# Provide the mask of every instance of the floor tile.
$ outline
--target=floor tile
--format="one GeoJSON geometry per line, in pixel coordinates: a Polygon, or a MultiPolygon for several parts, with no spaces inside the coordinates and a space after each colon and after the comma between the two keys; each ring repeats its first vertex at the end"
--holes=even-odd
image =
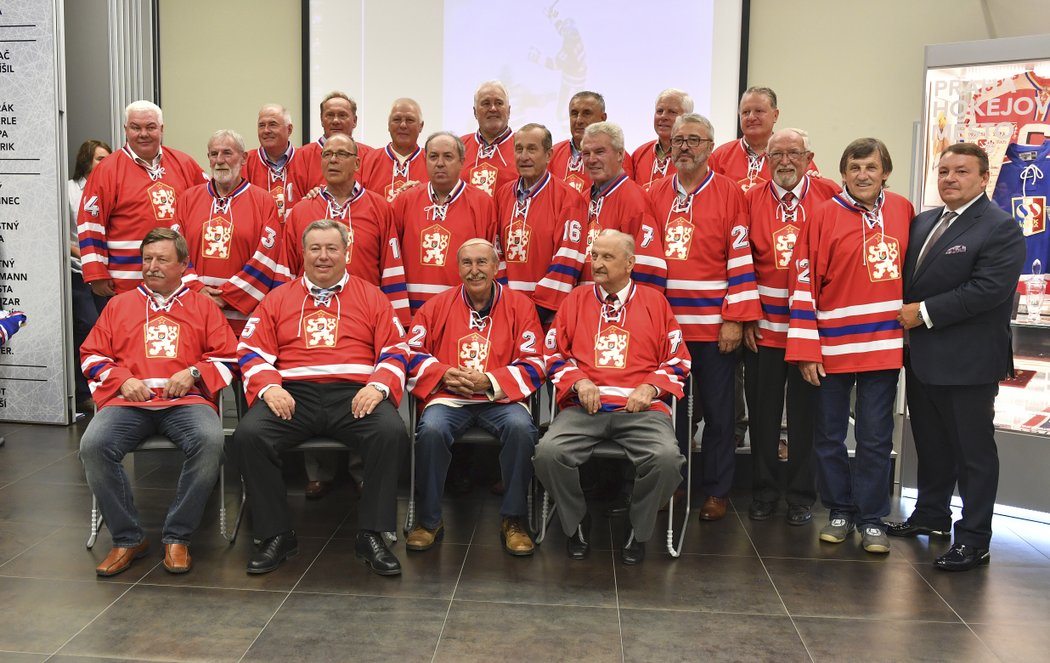
{"type": "Polygon", "coordinates": [[[431,661],[449,605],[448,601],[423,599],[396,599],[379,597],[295,594],[287,600],[249,650],[244,660],[253,662],[320,661],[388,662],[431,661]]]}
{"type": "Polygon", "coordinates": [[[776,588],[792,616],[806,616],[958,622],[957,616],[910,565],[864,562],[787,559],[766,559],[764,563],[776,588]]]}
{"type": "Polygon", "coordinates": [[[940,663],[944,661],[963,661],[977,663],[997,660],[992,653],[965,624],[915,621],[885,621],[862,619],[809,618],[796,617],[795,624],[815,661],[858,660],[896,661],[940,663]]]}
{"type": "Polygon", "coordinates": [[[727,661],[776,661],[780,663],[801,662],[810,660],[790,619],[786,616],[728,614],[710,613],[701,616],[694,613],[662,610],[645,610],[623,609],[621,618],[624,646],[624,658],[625,662],[658,661],[702,661],[716,663],[727,661]]]}
{"type": "Polygon", "coordinates": [[[0,521],[0,575],[5,575],[4,565],[8,563],[15,557],[25,553],[29,549],[42,541],[57,528],[52,526],[21,522],[6,522],[0,521]]]}
{"type": "MultiPolygon", "coordinates": [[[[1008,519],[1006,526],[1009,530],[1023,539],[1050,561],[1050,525],[1017,519],[1008,519]]],[[[1002,528],[998,528],[993,535],[993,547],[997,538],[1002,528]]]]}
{"type": "MultiPolygon", "coordinates": [[[[52,579],[59,579],[79,581],[96,581],[95,567],[105,559],[111,549],[111,542],[107,530],[101,532],[93,548],[89,550],[85,548],[88,530],[86,519],[83,527],[58,527],[30,551],[0,567],[0,575],[52,579]]],[[[102,582],[134,583],[162,562],[163,552],[159,545],[159,532],[153,531],[146,534],[152,545],[146,556],[134,562],[128,570],[116,576],[98,580],[102,582]]]]}
{"type": "Polygon", "coordinates": [[[967,622],[1006,624],[1016,623],[1033,624],[1044,630],[1050,627],[1050,573],[1047,566],[1017,566],[997,565],[993,555],[991,564],[965,572],[955,573],[941,571],[931,566],[921,567],[919,571],[936,592],[967,622]]]}
{"type": "Polygon", "coordinates": [[[518,657],[535,661],[622,661],[622,654],[617,611],[613,609],[571,606],[525,605],[502,603],[484,603],[454,600],[434,660],[455,663],[518,657]]]}
{"type": "Polygon", "coordinates": [[[147,586],[136,586],[62,649],[61,654],[117,657],[126,656],[148,659],[155,657],[172,658],[181,661],[237,661],[261,631],[287,594],[282,593],[147,586]]]}
{"type": "Polygon", "coordinates": [[[1032,661],[1045,660],[1050,649],[1050,629],[1043,627],[1034,627],[1030,624],[986,624],[977,623],[969,625],[976,634],[993,653],[1004,661],[1032,661]]]}
{"type": "Polygon", "coordinates": [[[637,608],[716,612],[753,613],[775,615],[786,615],[784,606],[758,559],[688,554],[676,560],[668,558],[648,558],[638,566],[626,566],[620,563],[617,555],[616,576],[618,596],[621,608],[637,608]]]}
{"type": "Polygon", "coordinates": [[[354,541],[350,539],[332,539],[296,587],[296,592],[313,592],[378,596],[427,598],[450,600],[461,571],[467,547],[455,544],[439,544],[426,552],[407,552],[402,541],[391,548],[402,564],[402,574],[398,576],[379,576],[355,558],[354,541]]]}
{"type": "Polygon", "coordinates": [[[93,619],[124,592],[128,590],[128,586],[107,583],[0,577],[0,644],[0,651],[6,650],[36,653],[52,653],[93,619]]]}
{"type": "Polygon", "coordinates": [[[608,550],[593,550],[586,560],[569,560],[563,548],[543,545],[531,557],[514,557],[504,552],[501,547],[471,546],[454,598],[475,601],[501,601],[522,604],[572,605],[616,608],[612,553],[608,550]]]}
{"type": "Polygon", "coordinates": [[[0,659],[7,663],[40,663],[49,659],[48,655],[44,654],[36,654],[4,651],[0,650],[0,659]]]}
{"type": "MultiPolygon", "coordinates": [[[[865,552],[861,546],[861,535],[857,532],[850,534],[844,542],[839,544],[828,543],[819,540],[819,531],[827,522],[826,516],[815,514],[812,523],[804,526],[790,526],[778,521],[751,521],[744,517],[742,524],[762,557],[780,557],[787,558],[868,561],[882,563],[906,563],[929,558],[929,551],[924,549],[926,537],[918,539],[891,539],[891,552],[887,555],[875,555],[865,552]]],[[[937,556],[944,550],[937,549],[937,556]]]]}

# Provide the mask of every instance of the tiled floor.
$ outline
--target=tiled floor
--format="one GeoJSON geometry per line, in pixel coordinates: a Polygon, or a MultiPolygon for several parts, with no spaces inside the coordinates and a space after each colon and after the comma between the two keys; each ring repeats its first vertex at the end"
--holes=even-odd
{"type": "MultiPolygon", "coordinates": [[[[758,523],[746,519],[747,492],[735,493],[729,517],[714,523],[691,522],[683,558],[674,560],[650,543],[648,559],[639,567],[625,567],[617,559],[622,523],[605,519],[599,504],[595,509],[594,551],[586,562],[569,562],[557,526],[532,558],[511,558],[498,548],[498,499],[479,488],[472,497],[446,501],[447,539],[430,552],[407,554],[401,541],[395,548],[405,567],[402,577],[380,579],[354,560],[355,499],[346,485],[319,502],[305,502],[296,477],[290,495],[300,536],[300,554],[273,573],[259,577],[243,573],[251,538],[243,534],[231,548],[218,535],[216,494],[193,546],[195,568],[182,577],[163,571],[159,546],[129,571],[112,579],[96,579],[92,568],[108,552],[110,541],[104,529],[94,550],[85,550],[90,497],[76,453],[78,429],[0,425],[8,443],[0,452],[0,661],[495,661],[515,659],[533,661],[1038,661],[1050,652],[1050,526],[1002,518],[996,521],[991,566],[960,575],[937,572],[930,563],[946,543],[895,539],[891,555],[876,558],[861,551],[856,538],[837,546],[817,542],[817,525],[792,529],[780,518],[758,523]]],[[[137,455],[133,472],[138,508],[155,546],[178,468],[178,454],[157,453],[137,455]]],[[[235,508],[235,485],[231,480],[225,501],[235,508]]]]}

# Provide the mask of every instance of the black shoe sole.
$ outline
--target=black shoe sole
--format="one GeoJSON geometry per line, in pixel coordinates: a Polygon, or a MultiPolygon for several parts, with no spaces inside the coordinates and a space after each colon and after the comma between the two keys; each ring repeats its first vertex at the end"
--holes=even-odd
{"type": "Polygon", "coordinates": [[[775,509],[772,509],[766,512],[757,513],[753,512],[749,509],[748,516],[749,519],[755,521],[762,521],[769,520],[774,515],[775,509]]]}
{"type": "Polygon", "coordinates": [[[931,537],[946,538],[951,538],[951,531],[937,530],[920,526],[913,526],[906,530],[893,530],[893,528],[887,528],[886,533],[888,536],[900,538],[913,538],[922,535],[926,535],[931,537]]]}
{"type": "Polygon", "coordinates": [[[371,570],[374,573],[381,576],[389,576],[400,575],[402,572],[401,568],[380,570],[374,567],[369,559],[365,556],[359,553],[355,553],[355,557],[371,570]]]}
{"type": "Polygon", "coordinates": [[[296,548],[285,553],[276,563],[269,567],[252,569],[250,568],[245,571],[251,575],[260,575],[272,572],[278,568],[285,561],[298,555],[299,551],[297,546],[296,548]]]}
{"type": "Polygon", "coordinates": [[[803,519],[793,519],[789,518],[785,519],[790,526],[801,526],[809,524],[812,522],[812,513],[807,518],[803,519]]]}
{"type": "Polygon", "coordinates": [[[971,570],[983,565],[987,565],[990,564],[990,553],[981,558],[975,563],[971,565],[959,566],[943,566],[935,561],[934,565],[937,569],[948,572],[961,572],[971,570]]]}

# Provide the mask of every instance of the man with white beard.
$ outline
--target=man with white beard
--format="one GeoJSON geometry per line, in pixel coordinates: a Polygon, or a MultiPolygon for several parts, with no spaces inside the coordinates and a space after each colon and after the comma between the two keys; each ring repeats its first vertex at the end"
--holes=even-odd
{"type": "Polygon", "coordinates": [[[180,201],[177,219],[189,246],[191,265],[198,277],[187,285],[206,295],[221,308],[235,334],[239,335],[249,315],[272,287],[291,279],[288,270],[281,263],[281,227],[276,206],[269,192],[250,183],[241,176],[245,155],[243,137],[231,130],[218,130],[208,142],[208,157],[212,181],[187,190],[180,201]]]}

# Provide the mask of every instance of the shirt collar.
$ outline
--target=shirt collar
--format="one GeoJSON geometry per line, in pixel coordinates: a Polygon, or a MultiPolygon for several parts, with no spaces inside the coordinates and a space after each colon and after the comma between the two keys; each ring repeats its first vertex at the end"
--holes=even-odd
{"type": "MultiPolygon", "coordinates": [[[[982,192],[966,203],[953,211],[957,214],[957,218],[963,215],[963,213],[982,197],[985,194],[982,192]]],[[[941,216],[946,212],[949,211],[949,207],[945,206],[941,216]]]]}
{"type": "Polygon", "coordinates": [[[163,155],[163,147],[158,148],[158,152],[154,159],[150,162],[145,160],[140,157],[129,146],[129,150],[135,162],[149,169],[155,169],[160,165],[163,155]]]}
{"type": "MultiPolygon", "coordinates": [[[[795,187],[790,190],[795,196],[796,200],[800,201],[805,182],[805,175],[799,179],[799,180],[795,187]]],[[[789,192],[774,181],[772,183],[778,198],[782,200],[784,195],[789,192]]]]}
{"type": "Polygon", "coordinates": [[[345,285],[349,277],[348,271],[346,272],[338,282],[327,288],[322,288],[312,283],[306,275],[304,274],[302,278],[309,292],[314,295],[319,294],[325,291],[332,292],[339,292],[345,285]]]}
{"type": "Polygon", "coordinates": [[[626,286],[621,290],[615,293],[610,293],[601,286],[599,286],[599,290],[602,295],[603,301],[607,298],[609,294],[614,294],[617,296],[620,307],[621,306],[626,303],[629,292],[633,284],[633,280],[629,279],[626,286]]]}

